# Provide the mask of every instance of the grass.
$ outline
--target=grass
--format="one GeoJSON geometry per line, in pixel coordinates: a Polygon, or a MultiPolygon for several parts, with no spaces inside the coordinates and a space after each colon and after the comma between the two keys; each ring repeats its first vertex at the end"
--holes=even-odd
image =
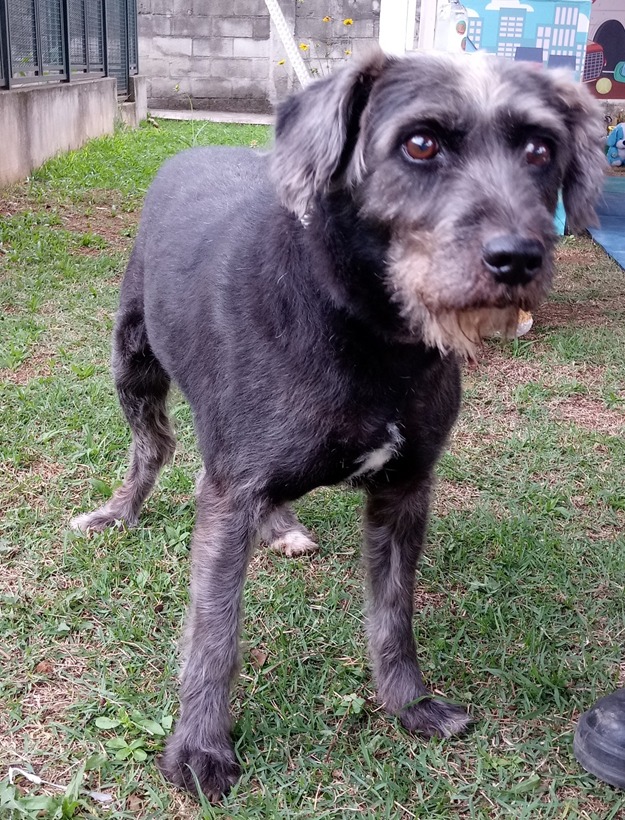
{"type": "Polygon", "coordinates": [[[148,182],[165,157],[192,143],[264,144],[268,136],[263,128],[165,122],[103,139],[50,163],[0,199],[1,428],[0,527],[0,659],[0,817],[213,818],[504,818],[625,818],[625,796],[584,773],[571,755],[575,720],[598,696],[624,684],[625,473],[625,285],[622,272],[588,239],[565,239],[559,250],[559,273],[553,298],[536,314],[534,331],[513,345],[487,344],[479,365],[466,370],[464,411],[439,470],[439,488],[418,585],[416,630],[424,674],[440,694],[469,705],[476,721],[473,733],[461,740],[424,742],[410,737],[375,705],[363,635],[358,494],[341,489],[321,489],[299,503],[300,517],[320,538],[320,554],[300,561],[261,552],[254,558],[247,587],[242,677],[233,695],[237,746],[244,770],[240,783],[220,807],[203,807],[166,785],[153,763],[177,712],[177,646],[187,597],[188,553],[193,520],[193,482],[198,463],[188,410],[179,395],[171,403],[180,441],[176,458],[146,506],[140,527],[131,532],[108,532],[86,540],[67,532],[69,517],[102,502],[123,475],[129,439],[108,374],[109,339],[120,280],[148,182]],[[65,787],[65,791],[6,778],[11,764],[65,787]],[[93,790],[112,796],[107,807],[87,794],[93,790]]]}

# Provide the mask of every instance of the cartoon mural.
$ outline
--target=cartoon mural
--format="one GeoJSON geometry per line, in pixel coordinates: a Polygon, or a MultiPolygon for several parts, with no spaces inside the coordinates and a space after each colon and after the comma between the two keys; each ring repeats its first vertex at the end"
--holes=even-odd
{"type": "Polygon", "coordinates": [[[569,67],[580,77],[584,66],[590,19],[591,0],[464,0],[468,20],[467,39],[467,50],[484,50],[517,60],[527,60],[553,67],[569,67]]]}
{"type": "Polygon", "coordinates": [[[584,72],[583,81],[589,83],[597,98],[625,100],[625,0],[593,0],[590,16],[588,51],[584,72]]]}

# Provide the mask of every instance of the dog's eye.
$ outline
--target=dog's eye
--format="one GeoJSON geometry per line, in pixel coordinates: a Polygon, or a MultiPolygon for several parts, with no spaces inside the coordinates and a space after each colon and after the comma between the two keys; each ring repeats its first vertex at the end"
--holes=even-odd
{"type": "Polygon", "coordinates": [[[529,141],[525,147],[525,159],[528,164],[539,167],[548,165],[551,161],[552,157],[552,153],[550,145],[544,140],[537,139],[529,141]]]}
{"type": "Polygon", "coordinates": [[[415,134],[405,141],[403,147],[406,154],[412,160],[420,161],[433,159],[439,153],[440,147],[439,143],[431,135],[425,134],[415,134]]]}

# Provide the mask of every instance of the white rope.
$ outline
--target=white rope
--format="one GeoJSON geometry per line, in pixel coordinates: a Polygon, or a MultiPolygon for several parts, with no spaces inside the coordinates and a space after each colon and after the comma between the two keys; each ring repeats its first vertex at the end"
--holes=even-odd
{"type": "MultiPolygon", "coordinates": [[[[67,786],[62,785],[45,780],[31,772],[25,770],[14,766],[10,766],[8,772],[9,784],[14,784],[17,778],[21,777],[36,785],[44,785],[65,792],[67,791],[67,786]]],[[[85,793],[93,800],[105,805],[113,802],[113,798],[110,794],[94,791],[85,793]]]]}
{"type": "Polygon", "coordinates": [[[264,1],[280,37],[282,44],[300,82],[303,88],[313,80],[304,62],[296,44],[292,36],[285,18],[277,0],[266,0],[264,1]]]}

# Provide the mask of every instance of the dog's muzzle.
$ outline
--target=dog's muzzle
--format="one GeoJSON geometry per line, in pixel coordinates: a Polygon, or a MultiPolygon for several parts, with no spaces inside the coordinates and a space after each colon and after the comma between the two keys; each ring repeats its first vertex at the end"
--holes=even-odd
{"type": "Polygon", "coordinates": [[[511,286],[528,284],[541,269],[543,262],[545,249],[538,241],[514,235],[501,235],[487,242],[482,248],[482,261],[497,283],[511,286]]]}

